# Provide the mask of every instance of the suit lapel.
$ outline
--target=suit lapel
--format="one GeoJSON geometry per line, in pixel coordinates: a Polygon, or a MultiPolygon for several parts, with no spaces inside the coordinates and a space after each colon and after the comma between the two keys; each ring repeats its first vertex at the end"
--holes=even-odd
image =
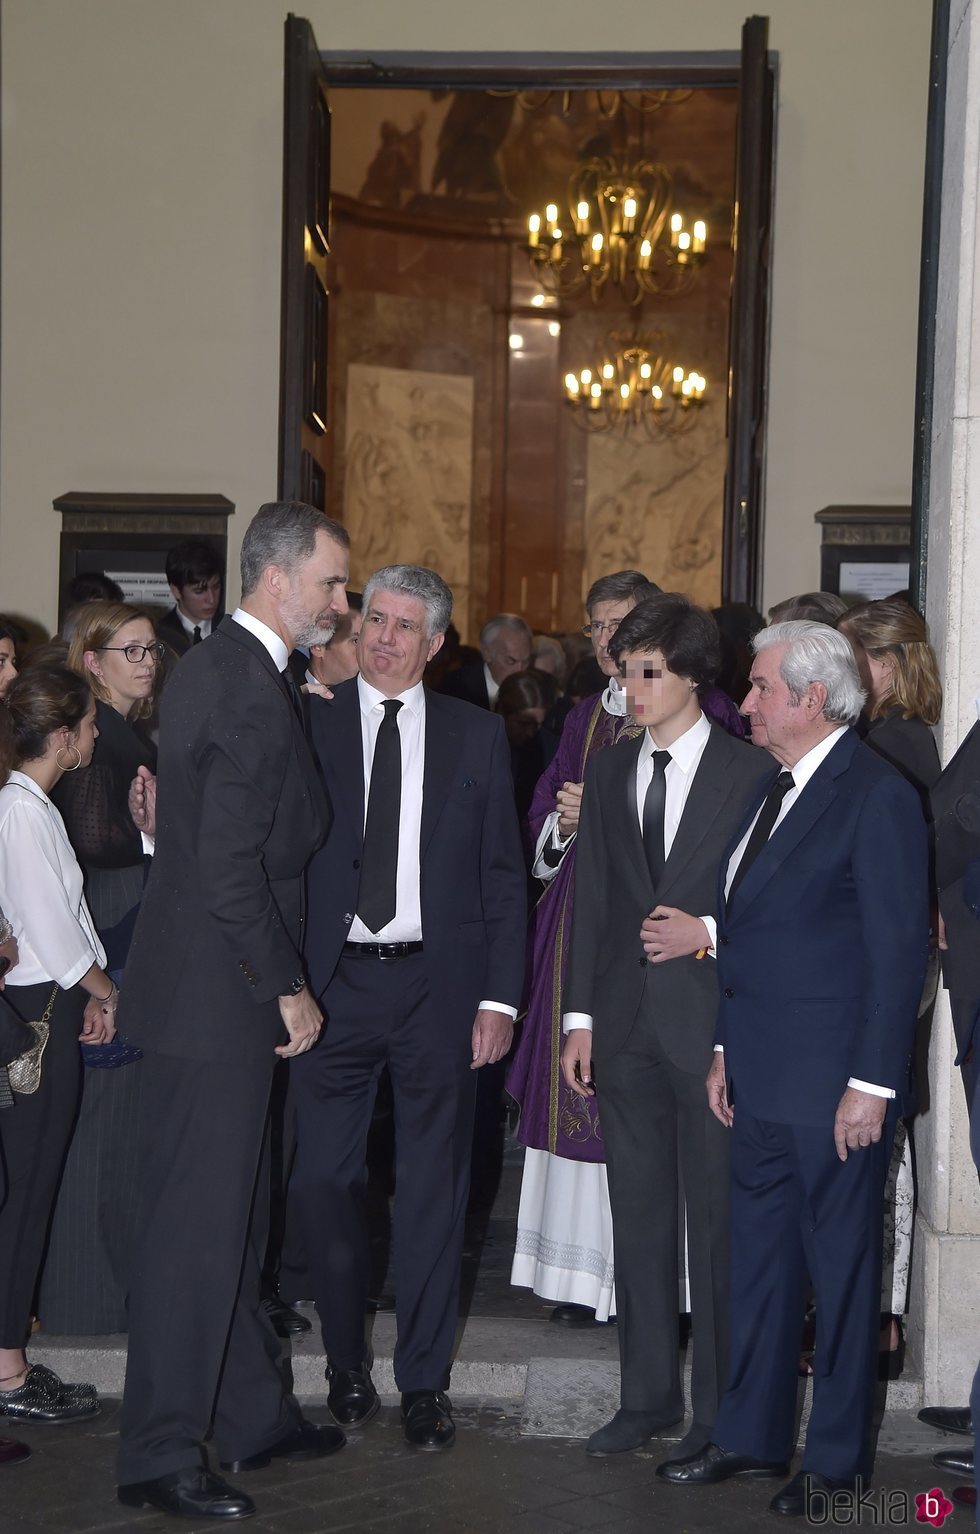
{"type": "Polygon", "coordinates": [[[734,898],[729,916],[729,923],[736,921],[741,913],[764,888],[837,797],[836,778],[848,768],[859,741],[851,730],[848,735],[840,739],[800,793],[798,798],[776,829],[739,886],[734,898]]]}
{"type": "Polygon", "coordinates": [[[666,903],[671,887],[685,870],[709,831],[727,798],[727,770],[733,755],[730,739],[719,726],[712,725],[711,732],[697,768],[657,892],[657,904],[666,903]]]}
{"type": "Polygon", "coordinates": [[[424,854],[439,818],[452,784],[463,742],[464,730],[456,710],[446,707],[442,698],[427,689],[425,693],[425,725],[423,795],[420,842],[420,856],[424,854]]]}
{"type": "Polygon", "coordinates": [[[652,894],[652,884],[640,827],[636,787],[637,760],[645,735],[645,731],[635,739],[620,744],[609,754],[610,770],[613,780],[609,806],[612,816],[610,830],[613,843],[625,848],[630,869],[643,892],[644,900],[649,901],[652,894]]]}
{"type": "Polygon", "coordinates": [[[359,692],[356,679],[337,686],[332,700],[310,699],[311,732],[314,749],[325,771],[329,772],[330,788],[337,788],[339,803],[334,806],[338,820],[343,813],[354,829],[357,842],[362,840],[365,814],[364,797],[364,771],[359,692]]]}

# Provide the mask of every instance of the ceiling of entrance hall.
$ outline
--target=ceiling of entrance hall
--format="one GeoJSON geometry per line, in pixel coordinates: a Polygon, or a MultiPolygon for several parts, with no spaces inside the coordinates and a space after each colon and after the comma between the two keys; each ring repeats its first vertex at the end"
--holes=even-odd
{"type": "Polygon", "coordinates": [[[574,92],[567,98],[557,89],[544,104],[528,109],[513,95],[496,95],[482,91],[371,89],[333,91],[333,191],[369,204],[400,211],[455,216],[476,223],[504,219],[525,226],[528,213],[552,200],[563,204],[574,168],[589,156],[612,155],[618,159],[663,161],[675,177],[674,203],[690,217],[708,221],[710,244],[727,243],[731,233],[737,98],[733,89],[664,92],[665,104],[654,111],[640,111],[626,99],[592,90],[574,92]]]}

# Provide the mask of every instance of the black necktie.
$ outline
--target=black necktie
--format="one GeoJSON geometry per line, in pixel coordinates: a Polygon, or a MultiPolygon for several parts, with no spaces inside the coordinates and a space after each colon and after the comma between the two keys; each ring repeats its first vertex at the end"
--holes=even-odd
{"type": "Polygon", "coordinates": [[[748,841],[742,858],[734,874],[727,898],[726,904],[730,905],[737,889],[751,866],[767,843],[775,825],[784,797],[794,786],[793,774],[784,770],[777,777],[764,800],[748,841]]]}
{"type": "Polygon", "coordinates": [[[202,641],[201,629],[199,625],[195,625],[193,632],[193,638],[192,643],[195,645],[202,641]]]}
{"type": "Polygon", "coordinates": [[[666,751],[655,751],[652,758],[653,774],[644,799],[642,823],[643,827],[643,840],[648,864],[655,890],[659,883],[665,863],[665,832],[666,768],[671,759],[670,753],[666,751]]]}
{"type": "Polygon", "coordinates": [[[397,715],[402,706],[401,701],[389,699],[383,703],[384,717],[378,730],[371,773],[363,846],[357,913],[370,932],[377,933],[393,919],[396,911],[396,887],[401,791],[401,746],[397,715]]]}
{"type": "Polygon", "coordinates": [[[285,669],[281,674],[286,690],[293,708],[305,732],[306,722],[306,716],[303,701],[303,696],[290,667],[287,665],[285,669]]]}

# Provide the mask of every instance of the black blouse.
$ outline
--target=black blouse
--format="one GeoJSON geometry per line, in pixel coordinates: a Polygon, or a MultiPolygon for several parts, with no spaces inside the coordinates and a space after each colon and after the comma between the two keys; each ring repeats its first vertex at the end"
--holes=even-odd
{"type": "Polygon", "coordinates": [[[142,840],[131,819],[128,807],[129,787],[140,765],[156,772],[156,749],[137,723],[130,723],[109,704],[96,700],[96,722],[99,732],[90,767],[65,773],[50,795],[63,817],[70,840],[83,870],[131,867],[143,862],[142,840]]]}

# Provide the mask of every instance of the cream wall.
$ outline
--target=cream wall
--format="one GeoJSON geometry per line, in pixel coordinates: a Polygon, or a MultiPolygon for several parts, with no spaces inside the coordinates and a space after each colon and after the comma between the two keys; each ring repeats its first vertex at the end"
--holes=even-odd
{"type": "MultiPolygon", "coordinates": [[[[276,491],[282,30],[286,0],[2,0],[2,261],[0,279],[0,609],[30,611],[50,624],[56,612],[58,524],[51,498],[67,490],[212,491],[229,495],[240,508],[231,528],[233,561],[248,512],[276,491]]],[[[917,284],[930,10],[925,0],[769,0],[770,43],[780,56],[765,599],[816,584],[819,567],[813,512],[829,502],[906,503],[910,493],[917,284]]],[[[554,9],[515,1],[430,0],[422,9],[399,0],[317,0],[306,7],[322,49],[510,50],[647,51],[737,49],[746,0],[565,1],[557,40],[554,9]]]]}

